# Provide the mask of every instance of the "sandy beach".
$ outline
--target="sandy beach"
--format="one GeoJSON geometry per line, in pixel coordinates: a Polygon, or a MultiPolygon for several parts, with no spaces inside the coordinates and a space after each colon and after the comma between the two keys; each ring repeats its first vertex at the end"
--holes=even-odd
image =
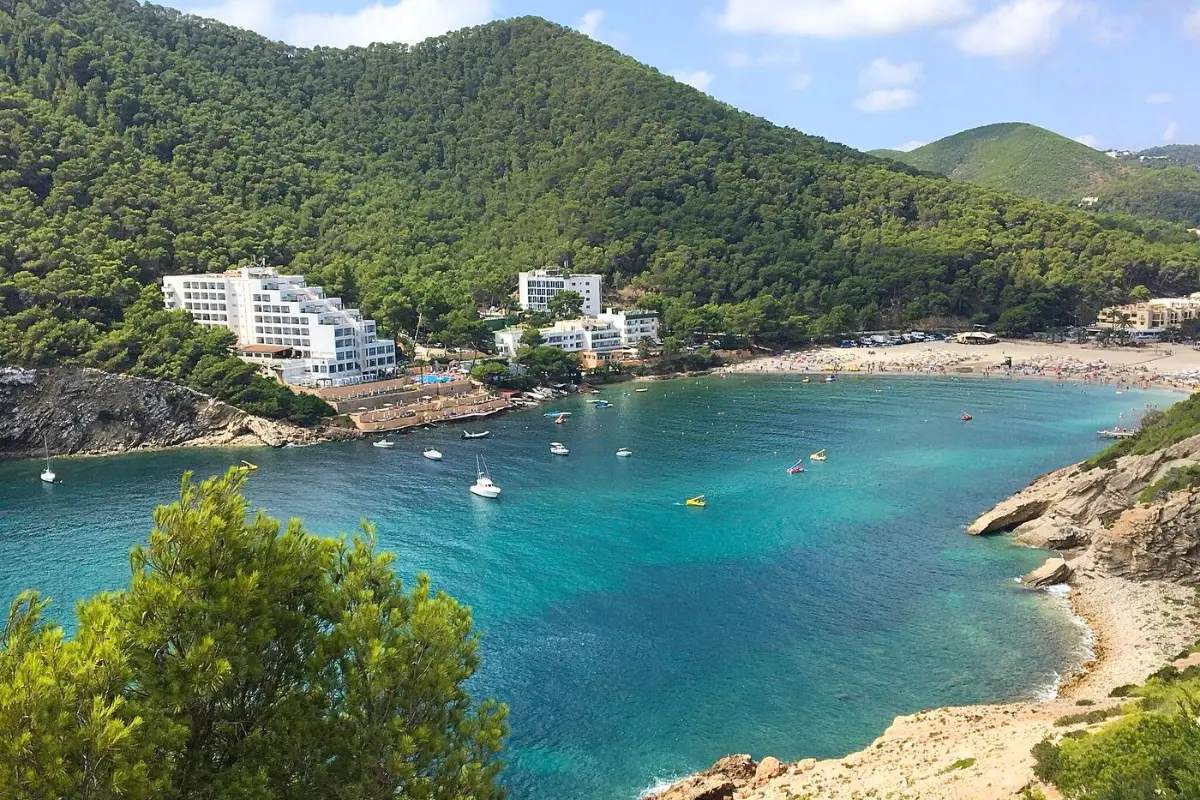
{"type": "Polygon", "coordinates": [[[756,357],[724,369],[732,373],[817,374],[835,372],[851,375],[907,374],[958,375],[970,374],[991,377],[1031,377],[1118,385],[1155,386],[1189,392],[1200,388],[1200,352],[1189,345],[1166,345],[1138,348],[1023,341],[1013,340],[985,346],[964,345],[953,342],[918,343],[876,348],[842,348],[820,347],[800,349],[777,355],[756,357]]]}
{"type": "Polygon", "coordinates": [[[800,797],[825,800],[853,800],[870,796],[910,800],[1018,800],[1023,789],[1034,781],[1031,748],[1045,737],[1087,727],[1055,723],[1065,717],[1121,704],[1108,693],[1121,684],[1140,683],[1200,637],[1200,607],[1196,591],[1170,583],[1140,582],[1100,575],[1085,569],[1078,575],[1070,593],[1071,608],[1085,620],[1092,631],[1095,656],[1083,676],[1069,683],[1054,700],[942,708],[899,717],[869,747],[840,759],[798,761],[787,766],[783,774],[737,793],[736,800],[786,800],[800,797]]]}

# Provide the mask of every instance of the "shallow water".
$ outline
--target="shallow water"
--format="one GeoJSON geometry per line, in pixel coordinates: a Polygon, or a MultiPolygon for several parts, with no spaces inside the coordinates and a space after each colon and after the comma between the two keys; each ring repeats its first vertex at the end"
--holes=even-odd
{"type": "Polygon", "coordinates": [[[511,706],[507,780],[514,800],[629,799],[656,782],[692,772],[733,751],[790,758],[840,755],[870,742],[896,715],[932,706],[1035,696],[1076,663],[1086,642],[1059,602],[1019,587],[1012,578],[1038,565],[1045,555],[960,533],[972,516],[1040,474],[1099,450],[1095,432],[1172,395],[1026,381],[883,378],[804,384],[794,377],[733,376],[655,384],[641,395],[619,386],[603,391],[615,407],[599,410],[574,397],[555,406],[575,413],[564,427],[533,411],[487,422],[496,438],[466,442],[450,429],[401,438],[391,451],[360,442],[278,450],[185,450],[111,458],[55,460],[62,485],[41,485],[36,463],[0,464],[0,596],[33,586],[55,597],[58,617],[68,617],[74,599],[126,582],[129,547],[148,533],[152,506],[172,500],[184,469],[211,475],[246,457],[260,465],[248,484],[251,500],[277,516],[301,516],[312,530],[333,535],[370,518],[405,577],[421,570],[474,609],[485,661],[473,691],[500,698],[511,706]],[[495,503],[468,495],[477,452],[485,455],[504,496],[495,503]],[[440,464],[419,457],[430,442],[446,455],[440,464]],[[686,508],[681,501],[704,491],[708,508],[686,508]],[[551,439],[572,448],[568,458],[548,455],[551,439]],[[810,465],[807,454],[827,447],[829,461],[810,465]],[[785,474],[797,456],[805,456],[805,474],[785,474]],[[613,456],[621,445],[635,450],[633,459],[613,456]]]}

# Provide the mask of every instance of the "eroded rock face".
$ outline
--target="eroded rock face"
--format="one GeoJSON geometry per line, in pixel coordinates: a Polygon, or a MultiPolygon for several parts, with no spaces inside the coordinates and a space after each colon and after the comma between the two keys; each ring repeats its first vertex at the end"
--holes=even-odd
{"type": "Polygon", "coordinates": [[[1200,491],[1188,490],[1173,493],[1163,500],[1147,506],[1139,505],[1126,510],[1113,524],[1111,528],[1102,530],[1094,537],[1093,548],[1097,561],[1110,572],[1119,576],[1141,579],[1151,578],[1184,581],[1194,580],[1200,573],[1200,491]]]}
{"type": "Polygon", "coordinates": [[[43,434],[52,455],[120,452],[143,447],[163,447],[199,441],[212,444],[266,444],[307,443],[320,438],[313,431],[252,416],[196,391],[167,382],[113,374],[77,367],[63,367],[49,370],[0,369],[0,459],[35,457],[43,453],[43,434]]]}

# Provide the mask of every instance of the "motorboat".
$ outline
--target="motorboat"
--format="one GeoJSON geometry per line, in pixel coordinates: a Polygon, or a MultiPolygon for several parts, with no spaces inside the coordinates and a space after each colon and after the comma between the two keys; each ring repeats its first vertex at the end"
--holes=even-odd
{"type": "Polygon", "coordinates": [[[810,461],[825,461],[827,458],[826,450],[822,449],[810,455],[810,461]]]}
{"type": "Polygon", "coordinates": [[[621,447],[616,452],[616,456],[624,458],[626,457],[630,457],[633,455],[633,451],[627,448],[621,447]]]}
{"type": "Polygon", "coordinates": [[[649,389],[645,387],[641,387],[643,388],[636,388],[635,387],[634,392],[639,393],[644,393],[649,391],[649,389]]]}
{"type": "Polygon", "coordinates": [[[804,472],[804,469],[802,465],[802,460],[797,459],[799,460],[792,466],[787,469],[787,474],[796,474],[804,472]]]}
{"type": "Polygon", "coordinates": [[[685,506],[696,507],[706,507],[706,496],[702,494],[697,496],[690,498],[685,501],[685,506]]]}
{"type": "Polygon", "coordinates": [[[477,456],[477,481],[468,489],[471,493],[484,498],[493,499],[497,498],[501,494],[501,489],[494,484],[488,471],[486,464],[481,457],[477,456]]]}
{"type": "Polygon", "coordinates": [[[45,466],[39,477],[42,482],[53,484],[57,482],[57,478],[56,474],[51,468],[48,447],[48,443],[44,433],[43,440],[45,456],[45,466]]]}
{"type": "Polygon", "coordinates": [[[463,431],[461,438],[465,440],[486,438],[491,436],[491,431],[486,431],[473,433],[467,431],[463,431]]]}
{"type": "Polygon", "coordinates": [[[1123,439],[1135,437],[1136,432],[1128,428],[1116,427],[1116,428],[1101,430],[1097,431],[1097,435],[1102,438],[1111,439],[1123,439]]]}
{"type": "Polygon", "coordinates": [[[438,461],[442,460],[443,456],[441,452],[431,447],[427,447],[423,452],[422,455],[426,458],[430,460],[438,461]]]}
{"type": "Polygon", "coordinates": [[[828,374],[823,380],[824,383],[831,383],[836,381],[836,375],[832,374],[828,374]]]}
{"type": "Polygon", "coordinates": [[[595,405],[595,407],[600,409],[607,408],[611,407],[612,404],[608,401],[604,400],[599,400],[595,405]]]}
{"type": "Polygon", "coordinates": [[[387,449],[393,448],[395,445],[394,441],[386,438],[375,441],[372,443],[374,447],[378,448],[387,449]]]}
{"type": "Polygon", "coordinates": [[[550,442],[550,453],[554,455],[559,455],[564,456],[569,455],[569,450],[566,446],[559,442],[550,442]]]}

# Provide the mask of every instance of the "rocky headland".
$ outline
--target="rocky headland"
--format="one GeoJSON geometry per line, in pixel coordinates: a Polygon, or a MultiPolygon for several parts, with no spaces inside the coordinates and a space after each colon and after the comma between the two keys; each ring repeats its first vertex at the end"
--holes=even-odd
{"type": "Polygon", "coordinates": [[[163,381],[119,375],[77,366],[42,370],[0,368],[0,459],[19,459],[43,455],[43,435],[51,455],[96,455],[175,446],[236,446],[306,444],[355,433],[331,428],[318,431],[253,416],[192,389],[163,381]]]}
{"type": "Polygon", "coordinates": [[[1121,702],[1110,698],[1110,691],[1123,684],[1140,683],[1200,637],[1200,606],[1194,584],[1200,577],[1200,489],[1161,487],[1161,480],[1200,462],[1200,436],[1193,436],[1146,455],[1126,455],[1103,467],[1082,463],[1046,474],[979,517],[967,529],[972,535],[1009,534],[1014,544],[1059,551],[1023,580],[1032,587],[1068,583],[1070,603],[1092,630],[1095,656],[1080,675],[1070,677],[1053,700],[938,709],[900,717],[869,747],[840,759],[784,761],[769,757],[755,763],[748,755],[726,757],[709,769],[654,795],[652,800],[847,800],[870,797],[922,800],[1016,800],[1034,781],[1031,748],[1044,738],[1086,728],[1087,722],[1066,723],[1064,718],[1079,717],[1080,707],[1103,708],[1121,702]]]}

